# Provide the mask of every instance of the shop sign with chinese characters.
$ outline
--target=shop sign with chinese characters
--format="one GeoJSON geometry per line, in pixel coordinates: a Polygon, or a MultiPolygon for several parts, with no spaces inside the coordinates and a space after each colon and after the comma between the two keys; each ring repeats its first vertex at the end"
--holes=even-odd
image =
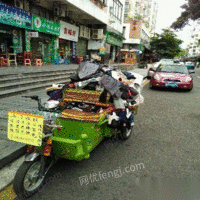
{"type": "Polygon", "coordinates": [[[22,28],[31,29],[32,19],[32,17],[25,11],[8,5],[3,3],[0,3],[0,23],[6,24],[22,28]]]}
{"type": "Polygon", "coordinates": [[[60,32],[60,24],[56,22],[48,20],[44,18],[34,15],[33,14],[32,21],[33,30],[40,32],[46,33],[59,36],[60,32]]]}
{"type": "Polygon", "coordinates": [[[113,34],[106,33],[106,37],[107,35],[106,40],[107,43],[121,47],[122,47],[123,42],[122,41],[122,40],[112,35],[113,34]]]}
{"type": "Polygon", "coordinates": [[[60,22],[61,26],[60,31],[60,36],[59,38],[63,39],[77,42],[78,40],[79,27],[75,26],[65,22],[61,21],[60,22]]]}

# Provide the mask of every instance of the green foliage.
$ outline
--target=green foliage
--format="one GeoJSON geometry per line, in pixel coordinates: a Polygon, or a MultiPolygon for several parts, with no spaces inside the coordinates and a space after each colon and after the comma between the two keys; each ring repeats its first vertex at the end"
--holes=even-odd
{"type": "Polygon", "coordinates": [[[151,39],[150,41],[151,49],[158,54],[160,58],[171,58],[171,59],[178,55],[181,51],[180,45],[183,41],[178,39],[176,35],[171,31],[167,29],[163,29],[163,33],[159,34],[156,33],[151,39]]]}
{"type": "Polygon", "coordinates": [[[185,49],[181,49],[181,50],[178,56],[182,58],[184,57],[188,57],[187,56],[189,52],[189,49],[187,48],[185,49]]]}
{"type": "Polygon", "coordinates": [[[185,10],[182,12],[180,17],[178,17],[176,21],[172,23],[171,28],[175,29],[176,30],[180,29],[184,27],[188,24],[189,19],[195,20],[200,19],[200,1],[198,0],[188,0],[188,3],[181,6],[182,10],[183,9],[185,10]]]}

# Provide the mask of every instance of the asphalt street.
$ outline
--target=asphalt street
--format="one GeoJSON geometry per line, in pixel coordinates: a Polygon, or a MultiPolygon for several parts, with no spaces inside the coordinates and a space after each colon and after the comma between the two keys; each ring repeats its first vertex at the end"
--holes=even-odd
{"type": "Polygon", "coordinates": [[[38,193],[28,199],[33,200],[53,199],[84,200],[117,200],[128,199],[132,200],[147,199],[147,200],[154,199],[194,199],[192,200],[200,199],[199,189],[200,161],[200,138],[199,134],[200,126],[199,119],[200,121],[200,69],[196,69],[196,73],[193,75],[194,79],[194,87],[191,92],[168,90],[153,90],[149,89],[148,84],[143,88],[143,94],[146,101],[140,106],[138,115],[135,118],[135,127],[134,132],[130,138],[126,141],[122,141],[118,139],[106,140],[94,149],[89,159],[79,162],[64,160],[59,160],[49,173],[44,186],[38,193]]]}

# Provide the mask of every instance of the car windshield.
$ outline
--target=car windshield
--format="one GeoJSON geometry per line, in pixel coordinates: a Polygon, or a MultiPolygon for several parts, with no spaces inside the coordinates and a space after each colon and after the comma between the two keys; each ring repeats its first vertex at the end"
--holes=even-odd
{"type": "Polygon", "coordinates": [[[159,72],[174,73],[180,73],[187,74],[189,73],[187,67],[186,67],[182,65],[160,65],[157,69],[156,71],[159,72]]]}

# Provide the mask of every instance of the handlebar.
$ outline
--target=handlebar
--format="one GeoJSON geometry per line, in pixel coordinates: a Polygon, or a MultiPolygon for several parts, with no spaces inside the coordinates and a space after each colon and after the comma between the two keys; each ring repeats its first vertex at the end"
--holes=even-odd
{"type": "Polygon", "coordinates": [[[38,110],[41,111],[53,112],[57,110],[56,109],[52,109],[48,108],[50,109],[44,107],[41,103],[41,98],[40,98],[36,95],[32,95],[34,96],[23,96],[21,97],[28,98],[29,98],[38,102],[38,110]]]}
{"type": "Polygon", "coordinates": [[[21,97],[27,98],[31,98],[33,100],[39,101],[39,97],[36,95],[32,95],[34,96],[23,96],[21,97]]]}
{"type": "Polygon", "coordinates": [[[38,102],[38,110],[41,111],[47,111],[41,104],[41,99],[36,95],[32,95],[34,96],[23,96],[21,97],[28,98],[29,98],[38,102]]]}

